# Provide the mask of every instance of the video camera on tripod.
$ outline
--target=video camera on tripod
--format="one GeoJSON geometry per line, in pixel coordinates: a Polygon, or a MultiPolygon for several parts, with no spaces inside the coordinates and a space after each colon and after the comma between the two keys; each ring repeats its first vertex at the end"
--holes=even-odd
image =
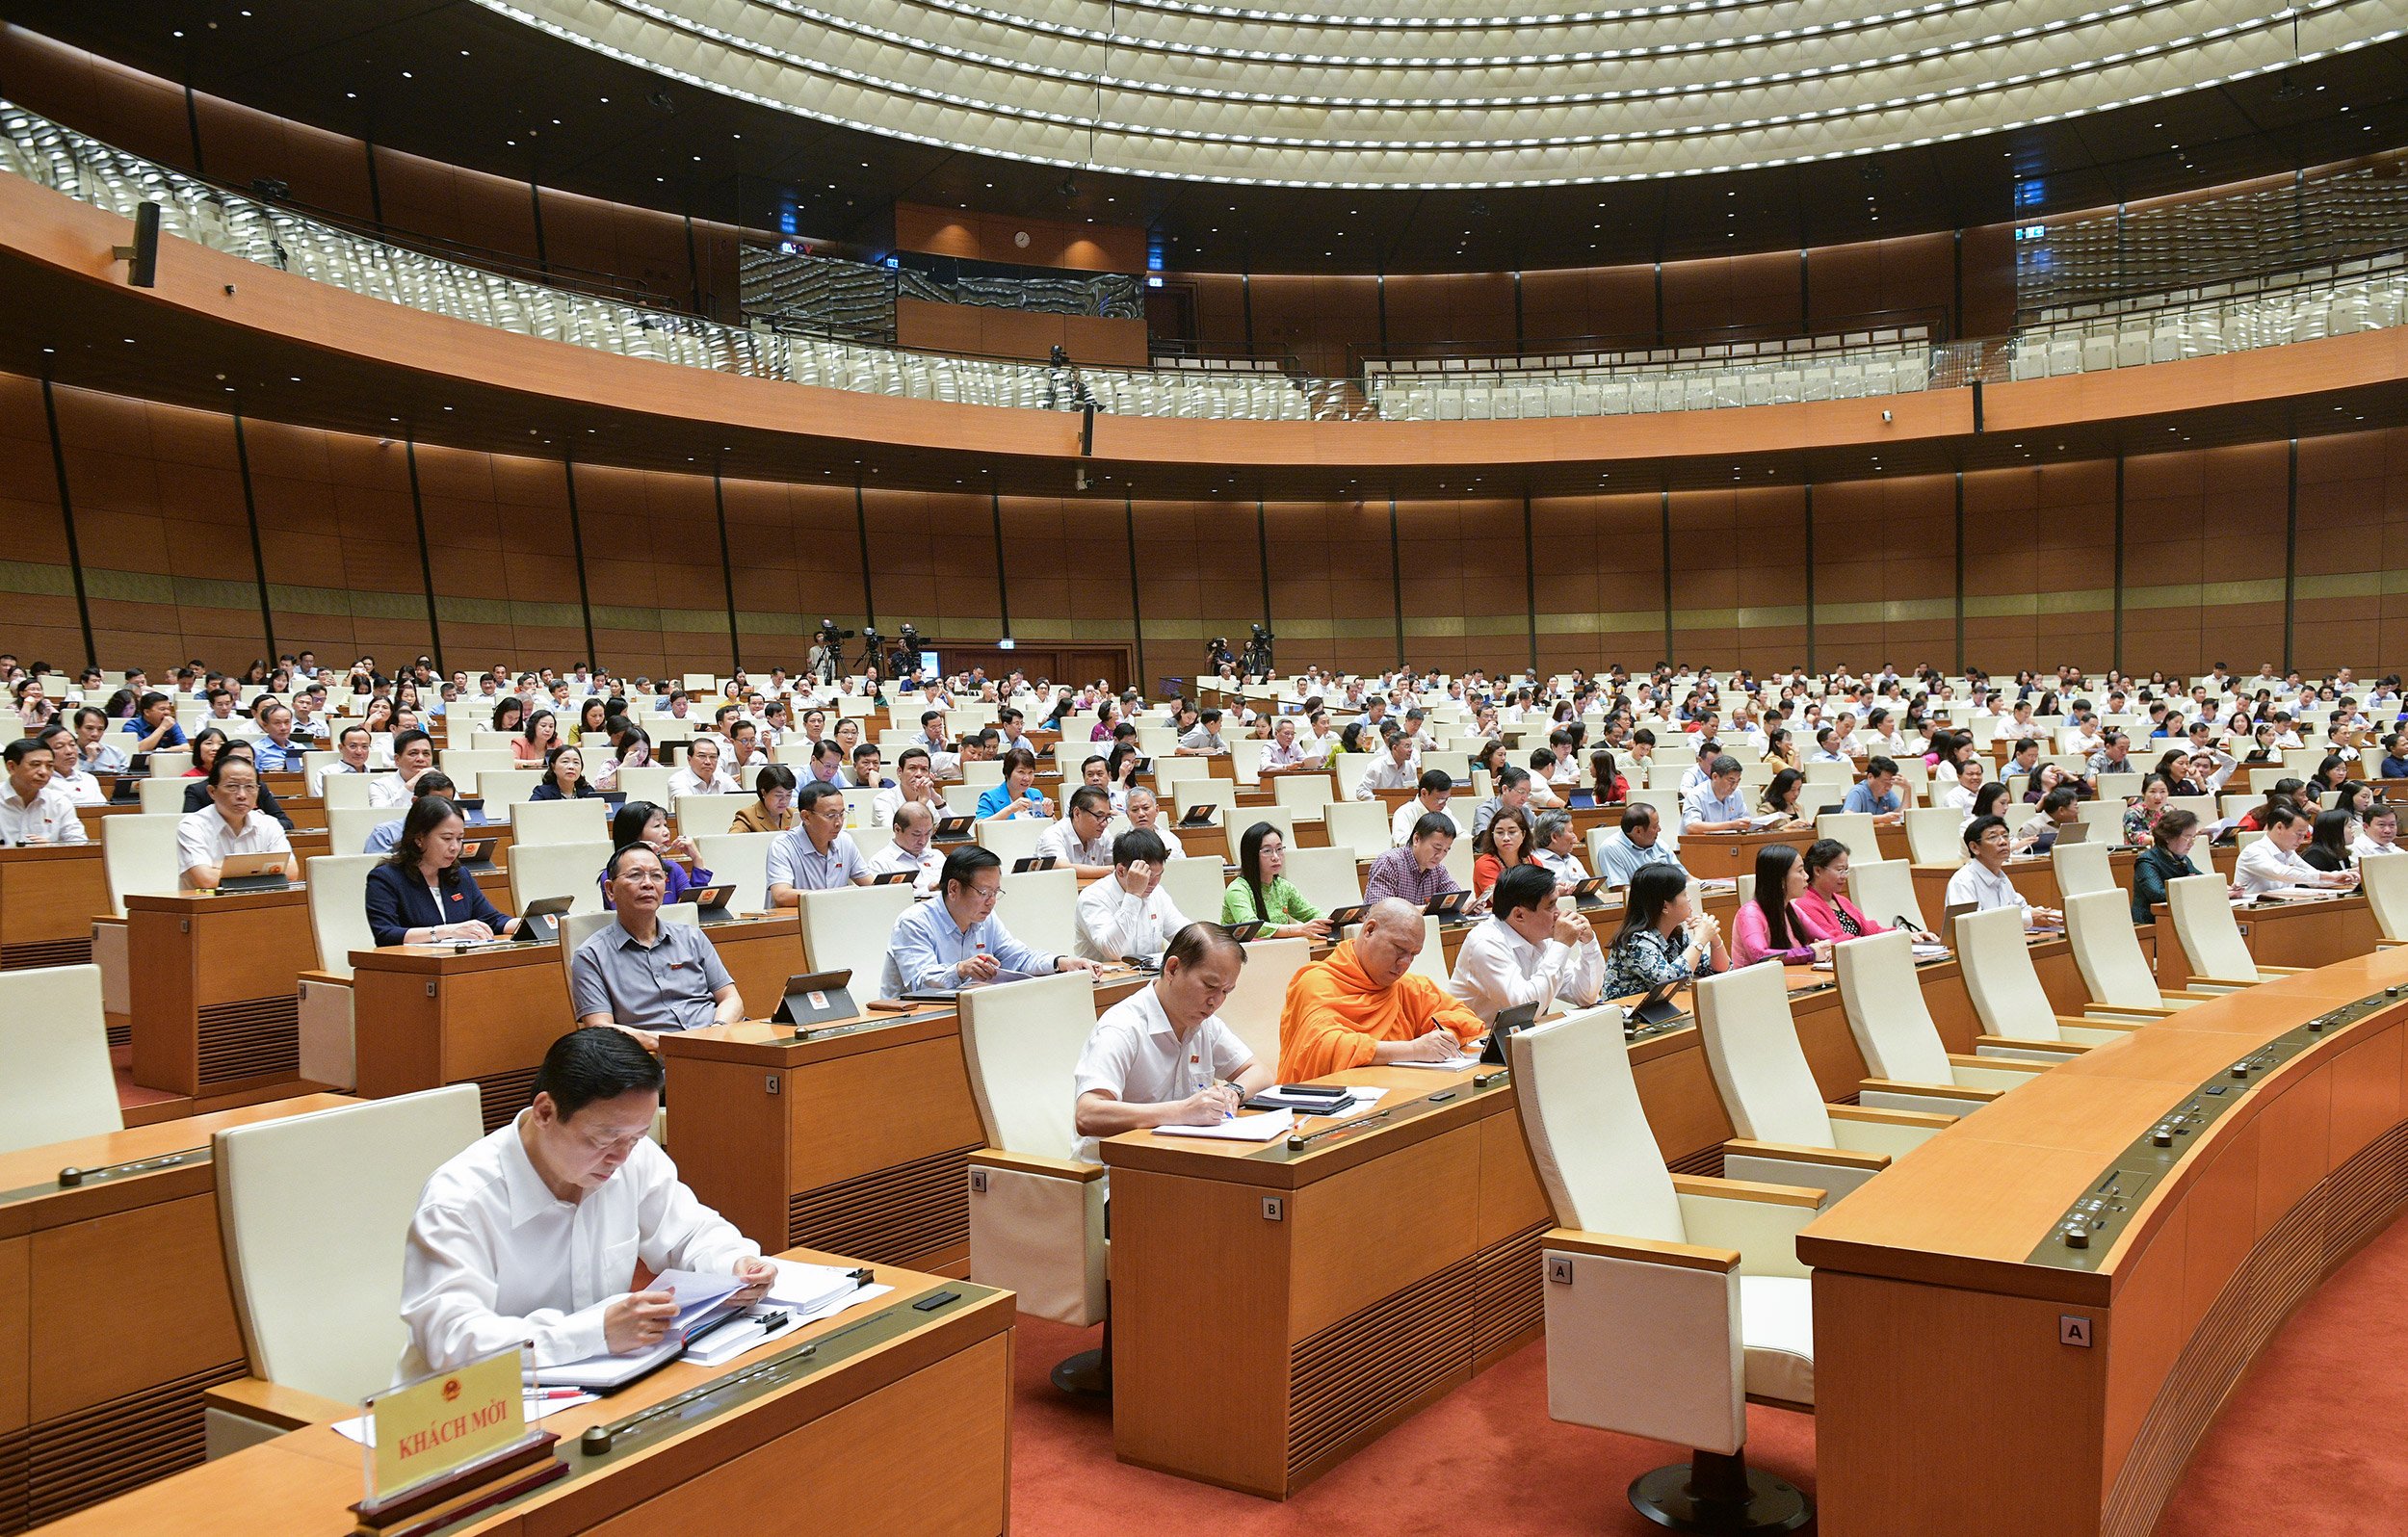
{"type": "Polygon", "coordinates": [[[1258,623],[1252,625],[1250,638],[1240,664],[1240,672],[1251,676],[1269,676],[1273,671],[1272,634],[1266,626],[1258,623]]]}

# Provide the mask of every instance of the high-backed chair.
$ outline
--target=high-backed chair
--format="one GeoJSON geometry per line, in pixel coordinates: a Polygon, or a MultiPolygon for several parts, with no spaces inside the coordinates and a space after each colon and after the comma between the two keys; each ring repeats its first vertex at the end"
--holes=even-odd
{"type": "Polygon", "coordinates": [[[2218,874],[2200,874],[2168,881],[2166,889],[2171,920],[2192,975],[2186,986],[2194,991],[2233,991],[2294,973],[2300,969],[2262,966],[2255,961],[2234,917],[2224,878],[2218,874]]]}
{"type": "Polygon", "coordinates": [[[673,819],[680,833],[690,837],[729,834],[738,812],[756,802],[757,796],[751,794],[685,795],[674,798],[673,819]]]}
{"type": "Polygon", "coordinates": [[[1169,807],[1176,817],[1182,817],[1195,804],[1210,803],[1218,808],[1217,821],[1224,826],[1234,825],[1237,818],[1236,786],[1233,781],[1215,777],[1178,780],[1170,784],[1169,807]]]}
{"type": "Polygon", "coordinates": [[[532,845],[512,844],[508,853],[508,871],[512,913],[523,913],[532,900],[563,896],[572,899],[571,913],[589,913],[601,910],[600,877],[613,850],[607,841],[532,845]]]}
{"type": "Polygon", "coordinates": [[[0,971],[0,1058],[10,1065],[0,1077],[0,1153],[119,1132],[124,1128],[106,1034],[100,967],[93,965],[0,971]]]}
{"type": "Polygon", "coordinates": [[[518,850],[538,846],[589,843],[608,840],[610,813],[608,803],[597,796],[573,800],[522,801],[510,806],[509,815],[512,829],[512,858],[518,850]]]}
{"type": "Polygon", "coordinates": [[[1851,859],[1847,881],[1849,898],[1868,917],[1884,925],[1898,925],[1901,921],[1930,932],[1931,926],[1922,910],[1909,861],[1886,860],[1860,863],[1851,859]]]}
{"type": "Polygon", "coordinates": [[[1952,866],[1961,865],[1966,858],[1960,833],[1964,821],[1963,814],[1952,809],[1938,807],[1918,807],[1905,810],[1904,822],[1912,862],[1920,864],[1952,866]]]}
{"type": "MultiPolygon", "coordinates": [[[[969,1157],[971,1278],[978,1283],[1015,1291],[1020,1312],[1075,1327],[1087,1327],[1108,1318],[1104,1168],[1074,1159],[1077,1140],[1069,1083],[1096,1019],[1092,985],[1083,974],[1071,973],[965,991],[959,998],[959,1027],[965,1062],[986,1146],[969,1157]]],[[[1054,1368],[1054,1382],[1065,1392],[1109,1392],[1111,1377],[1110,1339],[1102,1349],[1077,1354],[1054,1368]]]]}
{"type": "Polygon", "coordinates": [[[389,1385],[408,1340],[400,1316],[406,1236],[424,1185],[434,1170],[483,1135],[479,1089],[461,1084],[220,1131],[213,1138],[219,1221],[228,1278],[252,1382],[212,1394],[207,1413],[211,1455],[235,1450],[317,1420],[347,1417],[362,1396],[389,1385]]]}
{"type": "Polygon", "coordinates": [[[910,884],[909,883],[799,892],[799,928],[805,964],[813,971],[851,970],[852,994],[860,1001],[872,998],[882,977],[888,945],[895,924],[915,902],[910,884]]]}
{"type": "Polygon", "coordinates": [[[2117,890],[2111,868],[2110,846],[2093,839],[2078,843],[2054,845],[2050,855],[2060,895],[2064,899],[2086,894],[2117,890]]]}
{"type": "Polygon", "coordinates": [[[1807,1521],[1812,1508],[1802,1491],[1744,1465],[1747,1400],[1809,1410],[1815,1401],[1812,1290],[1795,1254],[1796,1235],[1826,1198],[1824,1190],[1669,1174],[1638,1101],[1619,1009],[1608,1004],[1511,1034],[1505,1044],[1527,1145],[1557,1227],[1542,1237],[1550,1419],[1692,1447],[1691,1461],[1645,1473],[1629,1487],[1632,1504],[1661,1525],[1710,1514],[1727,1530],[1792,1529],[1807,1521]]]}
{"type": "Polygon", "coordinates": [[[1323,810],[1322,816],[1329,847],[1350,850],[1359,859],[1372,860],[1389,847],[1392,816],[1379,800],[1332,800],[1323,810]]]}
{"type": "Polygon", "coordinates": [[[1951,1121],[1951,1116],[1825,1104],[1803,1053],[1789,1007],[1784,972],[1776,966],[1756,966],[1699,979],[1694,992],[1699,1036],[1716,1090],[1739,1136],[1724,1145],[1724,1168],[1732,1177],[1750,1180],[1811,1179],[1839,1200],[1951,1121]]]}
{"type": "Polygon", "coordinates": [[[2044,1064],[1949,1054],[1929,1012],[1915,972],[1910,937],[1896,929],[1837,945],[1833,959],[1838,989],[1852,1034],[1871,1075],[1860,1086],[1859,1104],[1868,1108],[1915,1109],[1962,1115],[1976,1109],[2046,1069],[2044,1064]]]}
{"type": "Polygon", "coordinates": [[[1363,896],[1361,869],[1350,847],[1301,848],[1291,846],[1287,848],[1284,876],[1306,900],[1324,913],[1343,906],[1360,903],[1363,896]]]}
{"type": "Polygon", "coordinates": [[[1328,772],[1298,772],[1272,776],[1272,787],[1275,804],[1287,808],[1297,820],[1317,820],[1335,798],[1333,779],[1328,772]]]}
{"type": "Polygon", "coordinates": [[[1188,920],[1216,923],[1219,921],[1223,892],[1222,871],[1218,860],[1208,858],[1167,859],[1163,868],[1161,886],[1179,912],[1188,920]]]}
{"type": "Polygon", "coordinates": [[[299,1043],[301,1078],[347,1091],[356,1084],[352,952],[378,948],[365,914],[364,896],[369,872],[385,857],[373,854],[338,853],[311,858],[304,866],[308,913],[318,959],[318,971],[301,973],[299,982],[299,1043]]]}
{"type": "Polygon", "coordinates": [[[176,817],[183,815],[186,787],[194,781],[180,776],[171,777],[161,774],[154,774],[140,781],[138,791],[141,815],[176,817]]]}
{"type": "Polygon", "coordinates": [[[2160,989],[2139,946],[2130,913],[2129,898],[2112,889],[2066,898],[2064,904],[2066,930],[2079,970],[2094,1006],[2129,1016],[2161,1017],[2204,1001],[2208,995],[2160,989]]]}
{"type": "Polygon", "coordinates": [[[2380,934],[2379,946],[2408,944],[2408,852],[2363,857],[2359,862],[2363,890],[2368,899],[2380,934]]]}
{"type": "Polygon", "coordinates": [[[177,818],[116,815],[100,820],[103,867],[114,915],[124,916],[124,899],[130,895],[171,895],[180,888],[177,862],[177,818]]]}
{"type": "Polygon", "coordinates": [[[1217,1015],[1253,1053],[1258,1061],[1275,1064],[1280,1058],[1280,1022],[1287,988],[1295,974],[1309,962],[1313,940],[1298,938],[1258,940],[1243,946],[1246,958],[1237,984],[1225,998],[1217,1015]]]}
{"type": "Polygon", "coordinates": [[[1050,871],[1005,873],[994,912],[997,919],[1019,941],[1036,951],[1058,954],[1071,954],[1075,951],[1078,882],[1075,872],[1064,866],[1050,871]]]}
{"type": "Polygon", "coordinates": [[[667,807],[671,800],[669,782],[677,770],[669,766],[653,764],[628,767],[616,770],[612,787],[626,794],[628,799],[648,801],[667,807]]]}
{"type": "Polygon", "coordinates": [[[709,833],[694,840],[699,862],[713,873],[713,882],[735,886],[728,902],[732,911],[743,913],[762,912],[768,908],[766,864],[771,847],[785,833],[709,833]]]}
{"type": "Polygon", "coordinates": [[[1880,848],[1875,819],[1869,813],[1825,813],[1816,819],[1815,829],[1818,837],[1837,840],[1848,848],[1851,865],[1880,862],[1884,857],[1880,848]]]}
{"type": "Polygon", "coordinates": [[[975,838],[980,846],[995,853],[1008,871],[1015,861],[1035,855],[1039,838],[1053,823],[1052,820],[1028,817],[999,818],[976,823],[975,838]]]}
{"type": "Polygon", "coordinates": [[[1970,999],[1984,1033],[1976,1038],[1976,1054],[2055,1060],[2117,1039],[2141,1026],[2142,1020],[2088,1009],[2081,1016],[2058,1015],[2048,999],[2028,948],[2020,908],[2000,908],[1960,917],[1954,934],[1960,966],[1970,999]]]}
{"type": "Polygon", "coordinates": [[[407,807],[344,807],[327,811],[329,850],[336,855],[358,854],[365,850],[369,837],[380,824],[405,821],[407,807]]]}

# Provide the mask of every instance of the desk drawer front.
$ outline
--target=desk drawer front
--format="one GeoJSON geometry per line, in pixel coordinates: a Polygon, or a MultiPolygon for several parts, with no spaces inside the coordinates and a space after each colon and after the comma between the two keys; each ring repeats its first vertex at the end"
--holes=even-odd
{"type": "Polygon", "coordinates": [[[967,1158],[973,1148],[965,1146],[790,1196],[788,1243],[817,1248],[877,1263],[911,1263],[947,1251],[966,1251],[968,1240],[967,1158]]]}

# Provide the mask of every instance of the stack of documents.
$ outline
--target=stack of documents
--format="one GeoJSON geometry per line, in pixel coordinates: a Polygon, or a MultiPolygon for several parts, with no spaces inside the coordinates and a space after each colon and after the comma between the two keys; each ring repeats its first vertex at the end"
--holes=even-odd
{"type": "Polygon", "coordinates": [[[1209,1125],[1164,1125],[1154,1129],[1158,1134],[1200,1138],[1262,1142],[1286,1134],[1294,1126],[1294,1111],[1281,1108],[1259,1113],[1236,1116],[1209,1125]]]}

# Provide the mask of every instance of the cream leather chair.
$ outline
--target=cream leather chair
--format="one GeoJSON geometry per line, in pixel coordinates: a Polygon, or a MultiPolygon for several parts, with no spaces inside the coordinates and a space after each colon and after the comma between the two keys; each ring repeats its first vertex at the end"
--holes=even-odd
{"type": "Polygon", "coordinates": [[[509,808],[521,804],[551,804],[533,802],[530,798],[543,777],[539,768],[503,770],[489,769],[482,771],[478,777],[480,796],[484,800],[488,820],[500,818],[508,814],[509,808]]]}
{"type": "Polygon", "coordinates": [[[1306,938],[1256,940],[1243,946],[1246,960],[1238,982],[1221,1004],[1218,1015],[1261,1061],[1276,1065],[1281,1056],[1280,1025],[1286,992],[1296,973],[1310,961],[1313,942],[1306,938]]]}
{"type": "Polygon", "coordinates": [[[1915,970],[1910,937],[1896,929],[1838,945],[1834,951],[1835,977],[1848,1026],[1871,1075],[1860,1086],[1859,1104],[1867,1108],[1921,1110],[1963,1116],[2045,1070],[2044,1064],[1949,1054],[1928,1010],[1915,970]]]}
{"type": "Polygon", "coordinates": [[[184,814],[184,799],[186,788],[195,781],[181,777],[179,769],[177,778],[155,773],[138,784],[140,814],[145,816],[179,817],[184,814]]]}
{"type": "Polygon", "coordinates": [[[364,852],[370,835],[380,824],[404,821],[407,807],[357,807],[333,809],[327,812],[329,848],[332,853],[339,855],[355,855],[364,852]]]}
{"type": "Polygon", "coordinates": [[[229,1281],[254,1390],[213,1397],[207,1409],[209,1453],[214,1458],[317,1420],[348,1417],[362,1396],[388,1386],[408,1340],[400,1316],[406,1237],[423,1187],[435,1169],[484,1135],[478,1087],[462,1084],[221,1131],[213,1138],[220,1223],[229,1281]],[[254,1386],[273,1385],[281,1400],[271,1408],[254,1386]]]}
{"type": "Polygon", "coordinates": [[[2408,944],[2408,852],[2363,857],[2359,862],[2363,888],[2378,926],[2380,947],[2408,944]]]}
{"type": "MultiPolygon", "coordinates": [[[[2111,870],[2111,845],[2096,841],[2095,833],[2093,838],[2080,843],[2053,845],[2050,856],[2061,898],[2069,899],[2081,895],[2118,890],[2111,870]]],[[[2127,897],[2127,916],[2129,920],[2129,900],[2127,897]]]]}
{"type": "Polygon", "coordinates": [[[1912,865],[1909,861],[1888,860],[1860,863],[1851,859],[1847,882],[1849,899],[1870,918],[1886,925],[1895,925],[1901,918],[1927,932],[1936,932],[1923,914],[1912,874],[1912,865]]]}
{"type": "Polygon", "coordinates": [[[1075,872],[1063,866],[1049,871],[1009,873],[1008,866],[993,915],[1015,939],[1038,951],[1061,955],[1075,954],[1077,899],[1080,889],[1075,872]]]}
{"type": "Polygon", "coordinates": [[[512,913],[523,913],[530,902],[543,898],[565,897],[572,899],[571,914],[601,911],[600,876],[613,851],[607,841],[583,842],[529,845],[513,843],[508,852],[508,873],[512,913]]]}
{"type": "MultiPolygon", "coordinates": [[[[971,1280],[1015,1291],[1020,1312],[1080,1329],[1108,1320],[1105,1169],[1073,1159],[1076,1142],[1070,1081],[1096,1019],[1093,986],[1084,974],[1071,973],[966,991],[959,996],[960,1035],[970,1084],[987,1145],[969,1159],[971,1280]]],[[[1054,1368],[1053,1381],[1066,1393],[1107,1393],[1111,1385],[1110,1330],[1102,1349],[1076,1354],[1054,1368]]]]}
{"type": "Polygon", "coordinates": [[[1917,807],[1906,810],[1904,823],[1913,863],[1953,867],[1961,865],[1966,857],[1960,832],[1964,820],[1962,813],[1947,808],[1917,807]]]}
{"type": "Polygon", "coordinates": [[[1662,1525],[1696,1514],[1703,1496],[1720,1496],[1724,1527],[1692,1529],[1769,1530],[1802,1525],[1812,1507],[1796,1488],[1744,1466],[1747,1400],[1811,1410],[1815,1397],[1811,1287],[1795,1253],[1796,1235],[1824,1202],[1825,1190],[1669,1174],[1642,1110],[1630,1067],[1621,1009],[1607,1005],[1514,1033],[1505,1042],[1526,1142],[1557,1227],[1541,1237],[1550,1419],[1694,1447],[1690,1463],[1655,1470],[1630,1485],[1631,1503],[1662,1525]]]}
{"type": "Polygon", "coordinates": [[[1291,845],[1286,851],[1285,877],[1306,900],[1325,914],[1339,907],[1361,903],[1363,895],[1361,871],[1352,847],[1299,848],[1291,845]]]}
{"type": "Polygon", "coordinates": [[[364,911],[364,894],[369,873],[385,858],[381,854],[337,854],[310,858],[304,865],[307,907],[318,958],[317,973],[302,972],[299,983],[299,1030],[300,1077],[346,1092],[356,1084],[352,952],[378,948],[364,911]]]}
{"type": "Polygon", "coordinates": [[[612,788],[625,792],[628,799],[649,801],[666,807],[670,805],[669,781],[676,771],[673,767],[656,764],[637,766],[618,770],[614,777],[612,788]]]}
{"type": "Polygon", "coordinates": [[[1161,886],[1182,916],[1192,922],[1219,923],[1224,886],[1220,862],[1213,858],[1191,858],[1165,861],[1161,886]]]}
{"type": "Polygon", "coordinates": [[[1877,863],[1883,860],[1874,818],[1869,813],[1830,813],[1816,819],[1815,829],[1819,837],[1838,840],[1849,849],[1851,865],[1877,863]]]}
{"type": "Polygon", "coordinates": [[[1052,818],[1018,817],[1007,819],[1002,818],[977,822],[975,830],[976,843],[995,853],[1008,873],[1015,861],[1035,855],[1039,839],[1055,823],[1052,818]]]}
{"type": "Polygon", "coordinates": [[[1329,847],[1350,851],[1358,860],[1372,860],[1390,847],[1391,814],[1379,800],[1334,800],[1323,809],[1323,821],[1329,847]]]}
{"type": "Polygon", "coordinates": [[[884,972],[886,953],[895,924],[915,902],[909,883],[799,892],[799,926],[804,964],[812,971],[850,970],[852,975],[851,988],[857,1001],[874,997],[884,972]]]}
{"type": "Polygon", "coordinates": [[[86,965],[0,972],[0,1055],[10,1066],[0,1077],[0,1154],[60,1141],[116,1133],[124,1128],[106,1034],[100,967],[86,965]]]}
{"type": "Polygon", "coordinates": [[[610,808],[599,796],[573,800],[522,801],[510,806],[509,814],[512,831],[512,852],[534,847],[608,842],[610,808]]]}
{"type": "Polygon", "coordinates": [[[1298,820],[1318,820],[1334,799],[1334,782],[1327,772],[1311,773],[1300,772],[1272,776],[1272,788],[1275,804],[1286,808],[1298,820]]]}
{"type": "Polygon", "coordinates": [[[2206,1000],[2211,995],[2160,990],[2140,947],[2131,917],[2129,898],[2116,889],[2067,898],[2064,904],[2066,929],[2079,970],[2095,1007],[2129,1016],[2162,1017],[2206,1000]]]}
{"type": "Polygon", "coordinates": [[[1977,1055],[2011,1055],[2054,1061],[2121,1037],[2143,1025],[2141,1020],[2087,1008],[2081,1016],[2056,1015],[2039,979],[2028,947],[2020,909],[2001,908],[1961,917],[1955,929],[1959,962],[1971,1002],[1984,1032],[1975,1042],[1977,1055]]]}
{"type": "Polygon", "coordinates": [[[1777,966],[1755,966],[1699,979],[1695,991],[1697,1028],[1715,1088],[1740,1137],[1724,1144],[1724,1168],[1731,1177],[1743,1180],[1813,1179],[1836,1202],[1952,1121],[1951,1116],[1825,1104],[1803,1053],[1788,1004],[1785,973],[1777,966]]]}
{"type": "Polygon", "coordinates": [[[770,848],[783,833],[721,833],[697,837],[694,842],[701,864],[712,872],[714,882],[736,887],[728,899],[731,912],[755,913],[768,909],[766,866],[770,848]]]}
{"type": "MultiPolygon", "coordinates": [[[[180,889],[175,818],[119,814],[102,818],[99,829],[103,865],[114,918],[123,920],[125,898],[131,895],[172,895],[180,889]]],[[[92,957],[102,973],[104,1010],[113,1015],[129,1015],[132,1009],[128,926],[122,922],[92,924],[92,957]]]]}
{"type": "Polygon", "coordinates": [[[713,794],[676,796],[673,809],[673,820],[683,836],[697,837],[729,834],[736,815],[746,807],[755,803],[757,796],[750,794],[713,794]]]}
{"type": "Polygon", "coordinates": [[[1168,807],[1174,822],[1195,805],[1209,803],[1217,808],[1216,823],[1227,827],[1237,827],[1236,784],[1230,780],[1216,778],[1191,778],[1173,782],[1169,787],[1168,807]]]}
{"type": "Polygon", "coordinates": [[[370,802],[370,786],[377,775],[366,773],[327,773],[321,782],[322,804],[330,812],[339,808],[352,809],[366,808],[370,802]]]}
{"type": "MultiPolygon", "coordinates": [[[[2256,963],[2241,933],[2227,896],[2227,884],[2220,874],[2203,874],[2175,879],[2166,886],[2170,916],[2192,975],[2186,988],[2194,992],[2222,992],[2241,989],[2283,976],[2294,975],[2299,969],[2262,966],[2256,963]]],[[[2384,855],[2360,865],[2380,863],[2384,855]]]]}

